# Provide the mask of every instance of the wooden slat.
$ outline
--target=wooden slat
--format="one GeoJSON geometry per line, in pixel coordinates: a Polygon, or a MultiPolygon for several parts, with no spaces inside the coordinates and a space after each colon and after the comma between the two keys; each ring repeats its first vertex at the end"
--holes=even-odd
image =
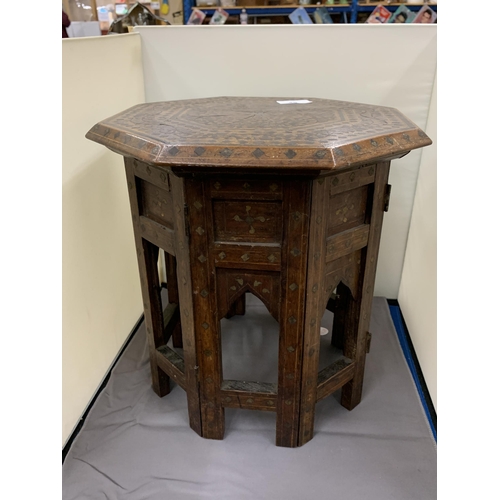
{"type": "Polygon", "coordinates": [[[139,160],[135,160],[135,170],[136,176],[164,190],[171,191],[171,180],[169,176],[172,175],[170,169],[166,167],[161,167],[150,165],[146,163],[139,160]]]}
{"type": "Polygon", "coordinates": [[[318,375],[317,396],[317,401],[319,401],[336,391],[352,379],[354,372],[355,364],[348,358],[343,357],[331,365],[320,371],[318,375]]]}
{"type": "Polygon", "coordinates": [[[368,242],[368,238],[370,230],[370,226],[368,224],[364,224],[329,237],[326,241],[326,263],[337,259],[349,254],[366,246],[368,242]]]}
{"type": "Polygon", "coordinates": [[[245,176],[240,179],[236,178],[214,179],[209,182],[210,192],[210,197],[214,199],[227,199],[231,200],[242,199],[246,201],[261,200],[281,200],[283,197],[283,185],[282,181],[270,180],[245,176]]]}
{"type": "Polygon", "coordinates": [[[280,244],[237,244],[221,243],[217,242],[213,247],[211,254],[217,268],[227,268],[256,270],[281,271],[281,248],[280,244]]]}
{"type": "Polygon", "coordinates": [[[174,232],[170,229],[144,216],[140,216],[140,222],[139,226],[141,231],[141,236],[155,245],[163,249],[171,255],[175,255],[175,249],[174,232]]]}
{"type": "Polygon", "coordinates": [[[184,360],[174,351],[165,345],[156,349],[156,359],[159,367],[182,388],[186,391],[186,382],[184,360]]]}
{"type": "Polygon", "coordinates": [[[328,177],[328,181],[330,185],[330,189],[329,192],[331,197],[342,192],[363,186],[374,182],[375,174],[375,169],[373,165],[362,167],[328,177]]]}
{"type": "Polygon", "coordinates": [[[276,411],[277,389],[277,385],[275,384],[260,382],[252,382],[229,380],[224,380],[221,385],[221,396],[223,407],[247,409],[266,411],[276,411]]]}

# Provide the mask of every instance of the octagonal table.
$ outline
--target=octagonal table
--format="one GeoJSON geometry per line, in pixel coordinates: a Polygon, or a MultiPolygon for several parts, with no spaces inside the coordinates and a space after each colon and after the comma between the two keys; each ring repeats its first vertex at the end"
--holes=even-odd
{"type": "Polygon", "coordinates": [[[427,135],[395,108],[314,98],[304,99],[221,97],[140,104],[96,124],[85,136],[124,156],[141,281],[154,391],[161,397],[169,392],[169,377],[186,391],[190,425],[202,437],[222,440],[224,433],[224,407],[271,411],[277,414],[276,445],[290,447],[301,446],[313,437],[315,403],[341,388],[341,405],[352,410],[361,400],[365,359],[371,336],[368,331],[383,213],[388,203],[390,161],[431,143],[427,135]],[[259,298],[279,324],[278,384],[224,379],[222,371],[220,319],[245,312],[245,295],[248,291],[259,298]],[[334,313],[332,343],[342,354],[332,365],[318,371],[321,319],[326,307],[334,313]],[[168,306],[162,308],[157,264],[159,249],[166,251],[168,306]],[[172,338],[174,349],[166,344],[172,338]]]}

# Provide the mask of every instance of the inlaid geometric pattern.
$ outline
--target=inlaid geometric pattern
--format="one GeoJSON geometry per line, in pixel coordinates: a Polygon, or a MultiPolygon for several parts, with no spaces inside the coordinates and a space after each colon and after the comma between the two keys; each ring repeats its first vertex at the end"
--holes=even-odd
{"type": "Polygon", "coordinates": [[[141,104],[128,109],[95,125],[86,137],[100,143],[121,154],[131,154],[135,157],[157,165],[188,166],[237,166],[329,169],[352,165],[379,156],[401,156],[411,150],[432,143],[426,134],[396,109],[366,104],[311,98],[306,104],[278,104],[284,98],[217,97],[141,104]]]}

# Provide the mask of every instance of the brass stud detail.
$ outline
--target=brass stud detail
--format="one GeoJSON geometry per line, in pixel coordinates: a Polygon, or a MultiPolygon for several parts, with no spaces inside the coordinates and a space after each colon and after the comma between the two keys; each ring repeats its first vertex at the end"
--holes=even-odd
{"type": "Polygon", "coordinates": [[[205,379],[207,383],[211,384],[213,381],[211,377],[208,377],[205,379]]]}
{"type": "Polygon", "coordinates": [[[202,263],[203,263],[207,260],[205,256],[204,255],[200,255],[198,258],[198,260],[202,263]]]}
{"type": "Polygon", "coordinates": [[[291,251],[291,254],[296,257],[300,255],[301,253],[299,249],[295,248],[291,251]]]}
{"type": "Polygon", "coordinates": [[[316,322],[316,319],[312,318],[314,319],[311,319],[310,324],[311,326],[315,326],[316,322]]]}
{"type": "Polygon", "coordinates": [[[295,348],[292,346],[288,346],[287,349],[288,353],[289,351],[290,353],[295,351],[295,348]]]}
{"type": "Polygon", "coordinates": [[[253,286],[256,287],[257,287],[262,284],[262,282],[255,280],[253,286]]]}
{"type": "Polygon", "coordinates": [[[318,285],[316,283],[312,288],[312,292],[315,293],[316,293],[318,289],[318,285]]]}
{"type": "Polygon", "coordinates": [[[268,257],[268,260],[272,263],[274,263],[276,260],[276,258],[274,254],[270,254],[268,257]]]}
{"type": "Polygon", "coordinates": [[[196,209],[199,210],[201,209],[203,205],[198,201],[195,201],[194,204],[193,204],[196,209]]]}
{"type": "Polygon", "coordinates": [[[361,151],[361,147],[357,144],[354,144],[353,147],[353,149],[357,151],[357,152],[361,151]]]}
{"type": "Polygon", "coordinates": [[[223,252],[220,252],[219,255],[218,255],[221,260],[223,260],[226,256],[227,255],[223,252]]]}
{"type": "Polygon", "coordinates": [[[270,291],[266,288],[265,287],[262,291],[264,292],[262,293],[269,294],[270,294],[270,291]]]}
{"type": "Polygon", "coordinates": [[[274,405],[274,401],[272,400],[267,400],[266,403],[268,406],[272,406],[274,405]]]}
{"type": "Polygon", "coordinates": [[[288,319],[289,323],[294,324],[297,322],[296,318],[294,316],[290,316],[288,319]]]}
{"type": "Polygon", "coordinates": [[[343,155],[344,157],[344,151],[340,148],[335,148],[334,151],[337,155],[342,157],[343,155]]]}
{"type": "Polygon", "coordinates": [[[195,230],[200,236],[205,232],[203,228],[199,227],[195,230]]]}
{"type": "Polygon", "coordinates": [[[370,176],[374,174],[374,169],[375,168],[371,167],[368,172],[368,173],[370,176]]]}
{"type": "Polygon", "coordinates": [[[245,254],[242,255],[241,258],[244,262],[248,261],[250,259],[249,255],[245,253],[245,254]]]}
{"type": "Polygon", "coordinates": [[[236,278],[235,280],[241,287],[243,284],[243,279],[239,278],[236,278]]]}
{"type": "Polygon", "coordinates": [[[260,149],[258,148],[252,152],[252,155],[258,159],[263,155],[266,154],[260,149]]]}
{"type": "Polygon", "coordinates": [[[204,298],[206,298],[209,294],[207,290],[205,289],[203,289],[200,293],[200,295],[204,298]]]}
{"type": "Polygon", "coordinates": [[[209,357],[210,356],[212,355],[212,351],[210,350],[205,350],[204,352],[205,356],[209,357]]]}
{"type": "Polygon", "coordinates": [[[355,172],[352,172],[349,177],[349,178],[351,182],[354,181],[354,180],[356,176],[355,177],[355,172]]]}
{"type": "Polygon", "coordinates": [[[201,325],[206,331],[209,327],[209,324],[205,322],[201,325]]]}
{"type": "Polygon", "coordinates": [[[286,400],[285,402],[286,406],[287,404],[288,406],[292,404],[292,400],[286,400]]]}
{"type": "Polygon", "coordinates": [[[298,285],[294,283],[293,283],[288,287],[293,291],[295,291],[298,287],[298,285]]]}
{"type": "Polygon", "coordinates": [[[324,150],[318,150],[317,152],[316,150],[315,156],[320,159],[324,157],[326,155],[326,151],[324,150]]]}
{"type": "Polygon", "coordinates": [[[246,401],[246,403],[250,404],[254,403],[254,399],[252,398],[248,398],[246,401]]]}
{"type": "Polygon", "coordinates": [[[233,152],[231,149],[227,148],[226,148],[222,150],[218,153],[227,158],[231,156],[233,152]]]}
{"type": "Polygon", "coordinates": [[[219,190],[221,186],[222,185],[218,182],[214,183],[214,188],[217,190],[219,190]]]}
{"type": "Polygon", "coordinates": [[[270,191],[274,192],[278,189],[278,185],[274,183],[269,186],[270,191]]]}
{"type": "Polygon", "coordinates": [[[410,140],[410,136],[408,134],[404,134],[402,135],[403,139],[404,139],[409,142],[410,140]]]}
{"type": "Polygon", "coordinates": [[[288,373],[286,376],[287,379],[290,380],[294,379],[294,374],[292,373],[288,373]]]}
{"type": "Polygon", "coordinates": [[[387,140],[385,141],[391,145],[393,145],[394,141],[391,137],[388,137],[384,140],[387,140]]]}

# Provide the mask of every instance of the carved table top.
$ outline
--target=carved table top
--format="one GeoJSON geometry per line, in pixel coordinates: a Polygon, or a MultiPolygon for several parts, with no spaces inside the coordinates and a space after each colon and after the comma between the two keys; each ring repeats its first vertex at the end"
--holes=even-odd
{"type": "Polygon", "coordinates": [[[158,166],[282,168],[297,168],[311,170],[329,170],[377,160],[401,157],[410,151],[433,143],[427,135],[395,108],[341,101],[312,98],[295,100],[287,98],[217,97],[141,104],[130,108],[98,123],[87,133],[86,138],[99,143],[124,156],[131,156],[158,166]]]}

